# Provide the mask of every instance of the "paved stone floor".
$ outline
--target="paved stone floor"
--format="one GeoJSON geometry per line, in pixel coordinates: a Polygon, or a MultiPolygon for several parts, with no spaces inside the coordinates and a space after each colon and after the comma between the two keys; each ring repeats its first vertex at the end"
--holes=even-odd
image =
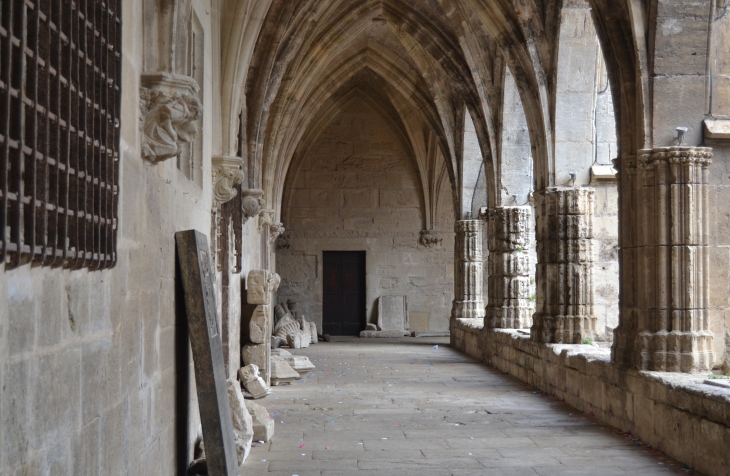
{"type": "Polygon", "coordinates": [[[308,355],[317,368],[303,381],[297,381],[288,386],[274,387],[273,394],[262,401],[276,421],[275,438],[267,444],[255,443],[241,475],[269,474],[290,476],[379,475],[418,476],[445,475],[531,475],[623,475],[688,474],[681,464],[611,428],[600,424],[569,406],[467,356],[450,348],[447,339],[373,339],[339,338],[333,342],[317,344],[292,353],[308,355]]]}

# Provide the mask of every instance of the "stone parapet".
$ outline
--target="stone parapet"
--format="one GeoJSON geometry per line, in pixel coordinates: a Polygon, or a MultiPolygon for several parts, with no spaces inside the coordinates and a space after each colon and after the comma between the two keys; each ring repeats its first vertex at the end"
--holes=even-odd
{"type": "Polygon", "coordinates": [[[549,343],[580,343],[584,338],[596,339],[596,319],[593,308],[593,216],[595,189],[582,187],[564,189],[552,188],[535,194],[537,222],[537,252],[538,258],[536,278],[537,286],[537,303],[531,333],[533,341],[549,343]]]}
{"type": "Polygon", "coordinates": [[[528,253],[530,242],[531,207],[523,206],[499,207],[489,210],[488,239],[489,252],[488,261],[488,302],[484,323],[486,327],[499,328],[529,328],[532,324],[532,316],[534,312],[534,304],[531,300],[532,291],[530,259],[528,253]]]}
{"type": "Polygon", "coordinates": [[[454,347],[491,366],[545,392],[557,401],[561,400],[600,421],[638,437],[643,442],[685,463],[703,474],[724,476],[730,465],[730,453],[726,450],[730,435],[730,393],[724,388],[706,384],[707,374],[685,374],[641,371],[612,363],[609,349],[586,345],[543,344],[532,340],[520,330],[482,328],[474,319],[456,319],[451,324],[451,340],[454,347]]]}
{"type": "Polygon", "coordinates": [[[483,298],[483,261],[482,236],[483,224],[481,220],[462,220],[455,223],[455,296],[452,309],[452,318],[483,318],[485,314],[483,298]]]}
{"type": "Polygon", "coordinates": [[[701,147],[664,147],[639,151],[638,156],[627,156],[615,161],[619,171],[620,229],[621,296],[619,325],[615,331],[613,354],[615,361],[641,370],[687,372],[710,370],[713,362],[713,334],[710,330],[708,272],[709,268],[708,239],[709,218],[708,213],[707,166],[711,163],[712,149],[701,147]]]}

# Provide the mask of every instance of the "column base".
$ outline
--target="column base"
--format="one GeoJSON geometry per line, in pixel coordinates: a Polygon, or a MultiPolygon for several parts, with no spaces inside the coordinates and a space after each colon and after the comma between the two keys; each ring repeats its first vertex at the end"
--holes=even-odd
{"type": "Polygon", "coordinates": [[[533,324],[531,330],[531,339],[537,342],[546,343],[581,344],[584,338],[588,338],[592,340],[596,339],[595,329],[597,319],[593,316],[553,316],[540,313],[533,314],[533,324]]]}
{"type": "Polygon", "coordinates": [[[518,306],[487,307],[483,326],[491,328],[514,329],[526,329],[532,327],[532,317],[535,311],[534,307],[530,307],[517,305],[518,306]]]}
{"type": "Polygon", "coordinates": [[[646,371],[681,372],[707,372],[711,370],[714,360],[713,342],[714,334],[709,331],[687,332],[677,331],[639,332],[634,338],[628,333],[617,327],[615,331],[615,342],[612,351],[612,360],[622,364],[646,371]]]}
{"type": "Polygon", "coordinates": [[[452,319],[463,318],[483,318],[485,315],[485,309],[484,302],[480,300],[473,301],[453,301],[452,308],[452,313],[451,315],[452,319]]]}

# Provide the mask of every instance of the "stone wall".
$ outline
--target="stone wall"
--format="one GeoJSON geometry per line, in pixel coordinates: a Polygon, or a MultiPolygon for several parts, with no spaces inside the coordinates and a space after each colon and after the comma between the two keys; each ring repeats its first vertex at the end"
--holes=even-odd
{"type": "Polygon", "coordinates": [[[339,250],[366,251],[367,313],[369,322],[377,322],[377,298],[382,295],[407,295],[411,331],[447,331],[453,291],[453,209],[450,189],[447,184],[440,190],[437,229],[444,241],[430,248],[419,244],[419,234],[423,227],[423,206],[418,175],[409,153],[389,124],[362,100],[354,100],[349,109],[333,119],[299,163],[293,164],[287,177],[282,220],[287,230],[285,239],[289,249],[282,249],[282,238],[278,243],[276,271],[283,277],[278,293],[279,302],[291,298],[298,301],[302,314],[313,320],[320,330],[322,321],[322,252],[339,250]]]}
{"type": "Polygon", "coordinates": [[[730,442],[730,416],[727,411],[730,400],[730,393],[725,389],[702,383],[706,375],[625,370],[610,362],[610,349],[584,345],[546,345],[531,341],[528,334],[517,330],[487,329],[476,319],[459,319],[452,326],[452,344],[462,351],[547,393],[549,397],[563,400],[584,413],[638,437],[642,443],[662,451],[704,474],[724,476],[730,468],[730,454],[726,451],[730,442]]]}

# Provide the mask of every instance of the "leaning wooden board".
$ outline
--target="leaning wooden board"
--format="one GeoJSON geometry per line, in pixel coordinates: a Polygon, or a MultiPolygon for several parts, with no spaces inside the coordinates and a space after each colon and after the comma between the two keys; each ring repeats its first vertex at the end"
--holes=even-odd
{"type": "Polygon", "coordinates": [[[221,339],[218,325],[214,289],[207,240],[203,234],[195,230],[177,232],[175,235],[184,293],[189,333],[193,356],[199,408],[202,425],[208,471],[209,476],[237,476],[237,456],[226,382],[221,339]]]}

